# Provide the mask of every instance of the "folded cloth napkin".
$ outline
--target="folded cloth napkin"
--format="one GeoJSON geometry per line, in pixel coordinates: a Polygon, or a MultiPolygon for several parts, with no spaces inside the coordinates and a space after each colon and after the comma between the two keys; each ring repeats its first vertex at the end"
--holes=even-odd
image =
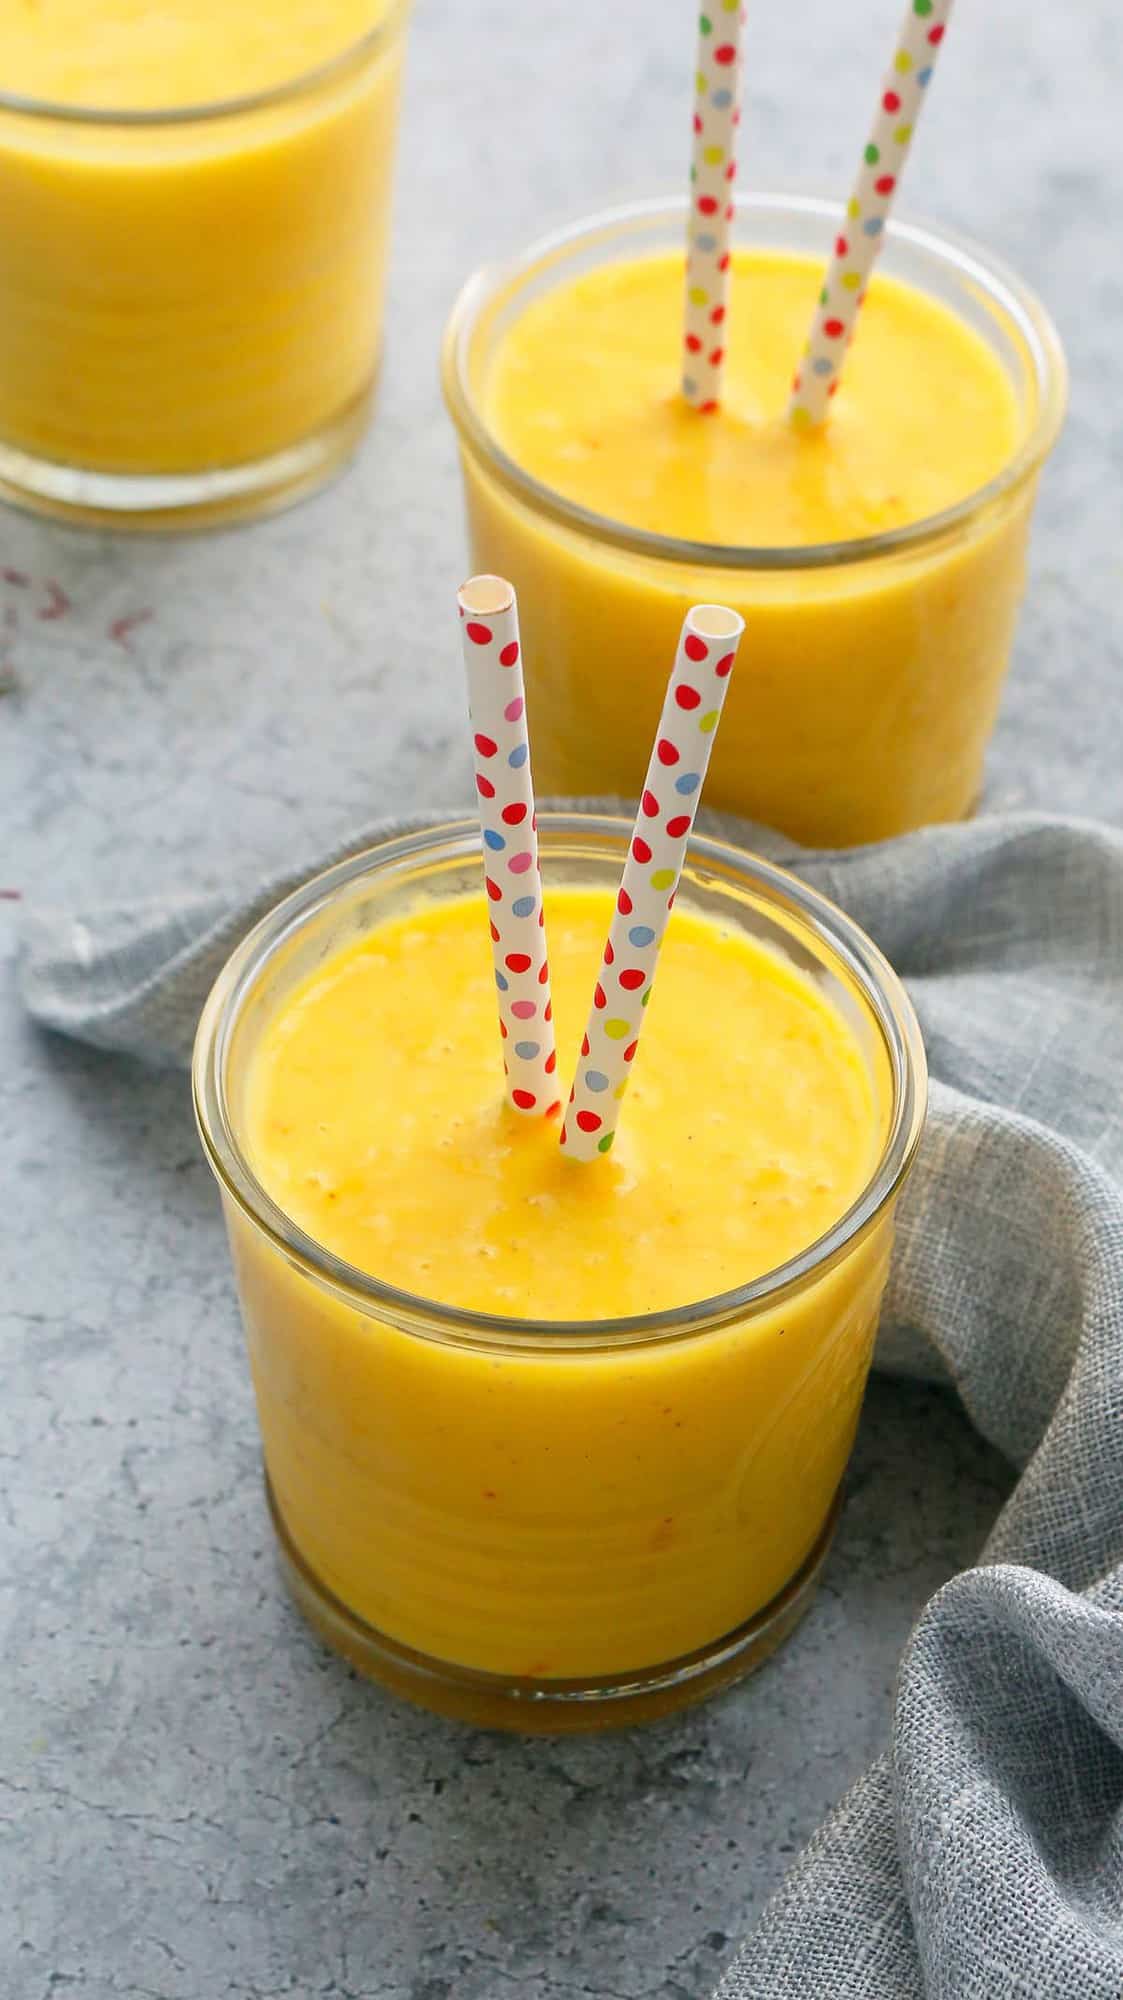
{"type": "MultiPolygon", "coordinates": [[[[707,828],[765,849],[846,908],[875,938],[906,981],[922,1022],[933,1078],[930,1124],[905,1198],[878,1353],[879,1365],[953,1384],[973,1422],[1022,1472],[977,1567],[956,1577],[925,1607],[902,1658],[889,1749],[835,1810],[767,1908],[719,1987],[719,2000],[1121,2000],[1123,1968],[1123,834],[1093,822],[1027,814],[985,818],[846,853],[813,854],[709,815],[707,828]]],[[[182,1064],[206,990],[235,940],[283,891],[339,854],[321,856],[241,897],[223,892],[154,908],[33,917],[22,967],[26,1004],[40,1023],[103,1046],[182,1064]]],[[[401,829],[368,828],[340,853],[401,829]]]]}

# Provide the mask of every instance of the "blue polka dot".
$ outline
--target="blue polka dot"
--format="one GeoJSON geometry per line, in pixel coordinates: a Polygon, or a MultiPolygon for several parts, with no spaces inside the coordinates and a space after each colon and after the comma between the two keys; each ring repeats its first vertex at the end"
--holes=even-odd
{"type": "Polygon", "coordinates": [[[733,104],[733,94],[730,89],[722,87],[714,91],[711,95],[710,102],[716,108],[722,110],[727,109],[733,104]]]}
{"type": "Polygon", "coordinates": [[[813,373],[818,376],[827,376],[833,372],[833,364],[827,357],[819,357],[812,364],[813,373]]]}
{"type": "Polygon", "coordinates": [[[634,946],[641,949],[646,947],[654,941],[655,933],[651,927],[644,925],[637,925],[629,930],[628,935],[630,943],[634,946]]]}
{"type": "Polygon", "coordinates": [[[514,769],[519,769],[526,763],[529,753],[527,743],[519,743],[510,753],[508,757],[508,765],[514,769]]]}
{"type": "Polygon", "coordinates": [[[884,225],[881,217],[871,217],[862,224],[863,233],[870,237],[876,237],[881,233],[884,225]]]}
{"type": "Polygon", "coordinates": [[[707,253],[711,253],[717,249],[717,239],[707,231],[696,235],[694,240],[696,248],[707,253]]]}
{"type": "Polygon", "coordinates": [[[517,918],[525,918],[533,915],[537,906],[537,900],[532,894],[514,899],[511,906],[512,914],[517,918]]]}
{"type": "Polygon", "coordinates": [[[697,394],[697,384],[694,378],[684,375],[682,384],[685,395],[691,396],[697,394]]]}
{"type": "Polygon", "coordinates": [[[525,1061],[531,1061],[539,1054],[540,1044],[536,1041],[519,1041],[514,1045],[516,1056],[525,1061]]]}
{"type": "Polygon", "coordinates": [[[590,1090],[597,1093],[607,1090],[609,1086],[609,1077],[603,1073],[589,1068],[585,1073],[585,1083],[590,1090]]]}
{"type": "Polygon", "coordinates": [[[929,82],[933,72],[931,66],[929,66],[918,72],[917,71],[916,82],[921,88],[925,88],[929,82]]]}
{"type": "Polygon", "coordinates": [[[498,989],[503,992],[509,991],[509,983],[505,976],[497,970],[495,976],[498,989]]]}
{"type": "Polygon", "coordinates": [[[687,772],[678,777],[675,781],[675,789],[680,795],[689,796],[697,790],[701,782],[701,774],[696,772],[687,772]]]}
{"type": "Polygon", "coordinates": [[[503,836],[493,829],[488,828],[483,831],[483,838],[486,846],[494,851],[502,851],[506,846],[506,841],[503,836]]]}

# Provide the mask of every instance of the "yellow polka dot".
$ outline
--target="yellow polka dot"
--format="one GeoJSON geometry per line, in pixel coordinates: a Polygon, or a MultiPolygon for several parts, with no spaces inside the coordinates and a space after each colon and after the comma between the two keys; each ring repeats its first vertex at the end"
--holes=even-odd
{"type": "Polygon", "coordinates": [[[703,288],[696,286],[689,289],[688,297],[691,303],[697,305],[705,305],[708,301],[708,294],[703,288]]]}
{"type": "Polygon", "coordinates": [[[897,127],[892,136],[898,145],[906,145],[911,138],[913,127],[906,123],[897,127]]]}
{"type": "Polygon", "coordinates": [[[696,89],[699,94],[706,95],[708,88],[708,84],[705,75],[699,71],[696,75],[696,89]]]}
{"type": "Polygon", "coordinates": [[[861,206],[857,197],[851,197],[847,206],[847,214],[850,219],[855,219],[861,214],[861,206]]]}
{"type": "Polygon", "coordinates": [[[650,879],[653,887],[657,890],[667,889],[673,886],[675,879],[675,871],[671,868],[664,868],[653,871],[650,879]]]}
{"type": "Polygon", "coordinates": [[[895,68],[898,74],[904,75],[910,72],[913,66],[913,59],[907,51],[900,50],[895,57],[895,68]]]}
{"type": "Polygon", "coordinates": [[[622,1100],[626,1093],[628,1083],[624,1081],[614,1090],[613,1095],[614,1099],[618,1102],[622,1100]]]}
{"type": "Polygon", "coordinates": [[[842,275],[841,284],[846,290],[855,291],[861,286],[861,274],[857,272],[848,272],[842,275]]]}
{"type": "Polygon", "coordinates": [[[704,148],[702,157],[707,165],[719,165],[724,156],[724,150],[721,146],[712,145],[704,148]]]}

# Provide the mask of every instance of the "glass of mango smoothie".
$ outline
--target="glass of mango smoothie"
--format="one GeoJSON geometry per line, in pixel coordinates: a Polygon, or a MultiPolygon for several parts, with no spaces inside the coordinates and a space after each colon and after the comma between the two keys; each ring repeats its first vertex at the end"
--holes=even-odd
{"type": "Polygon", "coordinates": [[[828,423],[810,435],[793,430],[785,408],[840,209],[815,198],[754,194],[737,199],[730,305],[721,409],[701,416],[680,395],[685,202],[661,199],[599,215],[470,280],[453,310],[443,350],[444,393],[459,434],[473,566],[511,577],[521,603],[539,785],[544,794],[636,794],[644,743],[660,699],[662,667],[686,607],[699,599],[726,603],[745,618],[744,668],[731,694],[709,777],[708,803],[777,827],[808,845],[852,845],[967,814],[976,802],[1014,630],[1037,478],[1064,415],[1065,371],[1057,334],[1042,307],[1021,283],[984,253],[936,229],[891,222],[828,423]]]}
{"type": "Polygon", "coordinates": [[[219,0],[61,0],[47,9],[0,1],[0,494],[62,518],[158,527],[199,524],[274,506],[320,483],[356,442],[368,413],[379,354],[393,153],[408,0],[279,0],[272,7],[227,7],[219,0]]]}
{"type": "MultiPolygon", "coordinates": [[[[584,1166],[558,1146],[559,1116],[524,1118],[505,1104],[478,827],[456,822],[399,838],[341,863],[288,898],[236,949],[203,1010],[194,1060],[195,1103],[204,1147],[220,1184],[255,1384],[272,1516],[290,1589],[316,1629],[362,1670],[425,1705],[475,1722],[527,1730],[582,1729],[654,1716],[694,1700],[758,1665],[806,1607],[829,1543],[867,1374],[890,1251],[894,1209],[921,1134],[926,1088],[923,1048],[911,1006],[885,959],[844,915],[782,871],[709,839],[692,842],[614,1151],[584,1166]]],[[[563,1098],[618,886],[629,830],[620,819],[544,814],[540,833],[563,1098]]]]}

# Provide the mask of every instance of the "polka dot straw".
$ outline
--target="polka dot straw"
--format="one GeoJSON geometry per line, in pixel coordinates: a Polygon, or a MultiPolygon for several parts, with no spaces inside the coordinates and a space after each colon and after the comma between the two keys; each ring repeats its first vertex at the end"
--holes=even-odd
{"type": "Polygon", "coordinates": [[[586,1162],[611,1148],[646,1009],[650,999],[660,946],[669,918],[743,626],[740,616],[720,606],[700,605],[686,615],[649,765],[560,1140],[571,1156],[586,1162]]]}
{"type": "Polygon", "coordinates": [[[545,928],[516,601],[512,585],[497,577],[477,576],[464,583],[458,595],[469,698],[485,881],[508,1100],[521,1114],[550,1115],[560,1111],[545,928]]]}
{"type": "Polygon", "coordinates": [[[736,130],[739,119],[742,32],[745,16],[741,0],[703,0],[697,47],[685,293],[685,315],[682,389],[685,400],[704,414],[718,408],[725,349],[731,251],[736,130]]]}
{"type": "Polygon", "coordinates": [[[822,422],[837,387],[845,354],[853,334],[869,276],[878,256],[885,226],[950,15],[952,0],[910,0],[891,65],[883,80],[875,121],[863,154],[863,160],[824,279],[804,356],[794,379],[789,409],[791,421],[803,429],[822,422]]]}

